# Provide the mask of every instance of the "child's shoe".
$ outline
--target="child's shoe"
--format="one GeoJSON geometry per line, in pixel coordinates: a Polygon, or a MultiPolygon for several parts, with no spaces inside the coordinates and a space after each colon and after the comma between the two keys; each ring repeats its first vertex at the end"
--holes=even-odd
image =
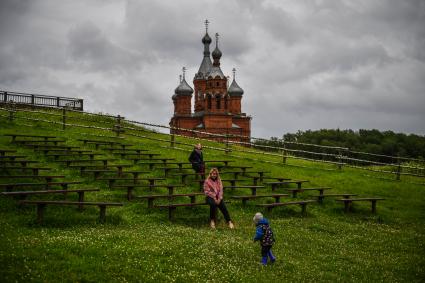
{"type": "Polygon", "coordinates": [[[268,257],[266,256],[264,257],[262,257],[262,259],[260,263],[262,264],[260,265],[266,266],[267,264],[268,257]]]}
{"type": "Polygon", "coordinates": [[[216,227],[215,222],[216,221],[212,220],[211,219],[210,224],[211,229],[215,229],[216,227]]]}
{"type": "Polygon", "coordinates": [[[230,229],[234,229],[235,228],[233,223],[234,222],[230,221],[229,220],[228,225],[230,229]]]}

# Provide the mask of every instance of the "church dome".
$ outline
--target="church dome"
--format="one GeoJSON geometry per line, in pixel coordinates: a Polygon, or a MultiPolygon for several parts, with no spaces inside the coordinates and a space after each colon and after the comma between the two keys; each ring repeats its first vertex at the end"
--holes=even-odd
{"type": "Polygon", "coordinates": [[[229,96],[242,96],[244,92],[242,88],[236,83],[235,79],[234,79],[231,84],[229,88],[228,87],[228,92],[229,96]]]}
{"type": "Polygon", "coordinates": [[[179,85],[175,90],[176,97],[178,95],[191,96],[193,92],[193,90],[185,80],[185,78],[183,78],[183,79],[179,85]]]}
{"type": "Polygon", "coordinates": [[[202,43],[205,44],[211,44],[212,40],[208,34],[207,32],[204,37],[202,39],[202,43]]]}

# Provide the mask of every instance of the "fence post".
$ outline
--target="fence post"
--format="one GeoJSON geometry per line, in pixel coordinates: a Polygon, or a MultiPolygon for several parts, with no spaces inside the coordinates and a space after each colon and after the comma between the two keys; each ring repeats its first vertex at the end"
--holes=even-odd
{"type": "Polygon", "coordinates": [[[62,127],[64,131],[66,127],[66,107],[63,107],[62,112],[62,127]]]}
{"type": "Polygon", "coordinates": [[[123,117],[122,118],[119,114],[116,118],[117,118],[117,124],[114,125],[113,130],[114,131],[115,131],[117,136],[119,136],[121,132],[122,132],[124,131],[120,128],[122,127],[121,125],[121,121],[123,117]]]}
{"type": "Polygon", "coordinates": [[[14,118],[14,114],[16,111],[16,104],[15,106],[14,101],[10,100],[9,109],[9,121],[12,122],[14,118]]]}
{"type": "Polygon", "coordinates": [[[230,147],[229,142],[229,136],[230,135],[226,134],[226,143],[225,154],[229,154],[230,152],[230,150],[229,145],[230,147]]]}
{"type": "Polygon", "coordinates": [[[174,133],[172,134],[171,135],[171,140],[170,144],[173,149],[175,146],[175,137],[174,133]]]}
{"type": "Polygon", "coordinates": [[[343,163],[343,158],[342,151],[340,148],[338,151],[338,158],[337,156],[338,164],[338,170],[342,170],[343,165],[342,161],[343,163]]]}
{"type": "Polygon", "coordinates": [[[397,158],[397,164],[396,179],[398,181],[400,181],[400,177],[401,173],[402,170],[400,160],[398,156],[397,158]]]}
{"type": "Polygon", "coordinates": [[[35,101],[35,96],[33,95],[31,95],[31,104],[34,105],[35,101]]]}
{"type": "Polygon", "coordinates": [[[286,158],[287,160],[286,153],[285,143],[283,143],[282,158],[283,165],[284,164],[286,164],[286,158]]]}
{"type": "Polygon", "coordinates": [[[56,98],[57,102],[56,100],[56,106],[59,107],[60,105],[60,98],[58,97],[56,98]]]}
{"type": "Polygon", "coordinates": [[[8,94],[7,92],[4,92],[4,97],[3,98],[4,102],[7,102],[7,98],[8,94]]]}

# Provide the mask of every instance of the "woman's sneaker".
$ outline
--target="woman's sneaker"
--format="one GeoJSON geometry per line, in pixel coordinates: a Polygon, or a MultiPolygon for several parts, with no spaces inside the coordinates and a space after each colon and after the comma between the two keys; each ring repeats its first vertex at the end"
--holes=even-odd
{"type": "Polygon", "coordinates": [[[234,222],[230,221],[229,220],[228,225],[230,229],[234,229],[235,228],[233,223],[234,222]]]}
{"type": "Polygon", "coordinates": [[[211,219],[210,224],[211,229],[215,229],[216,227],[215,222],[216,221],[212,220],[211,219]]]}

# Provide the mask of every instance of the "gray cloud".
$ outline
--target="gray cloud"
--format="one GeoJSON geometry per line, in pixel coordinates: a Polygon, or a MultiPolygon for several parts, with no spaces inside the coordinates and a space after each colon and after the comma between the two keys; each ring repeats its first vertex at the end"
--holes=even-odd
{"type": "Polygon", "coordinates": [[[84,98],[87,110],[108,113],[118,113],[135,120],[167,124],[173,112],[171,97],[183,65],[187,67],[187,81],[191,81],[202,59],[202,38],[204,31],[203,20],[210,19],[209,33],[212,37],[217,31],[220,35],[220,48],[223,52],[222,69],[229,76],[233,67],[237,68],[237,81],[245,91],[242,103],[243,111],[252,116],[253,136],[280,136],[286,132],[309,129],[332,128],[371,128],[425,134],[425,27],[425,2],[420,0],[372,0],[350,1],[329,0],[317,1],[310,0],[290,1],[266,0],[170,1],[85,1],[59,2],[50,0],[18,1],[5,0],[0,2],[0,88],[4,89],[84,98]]]}

